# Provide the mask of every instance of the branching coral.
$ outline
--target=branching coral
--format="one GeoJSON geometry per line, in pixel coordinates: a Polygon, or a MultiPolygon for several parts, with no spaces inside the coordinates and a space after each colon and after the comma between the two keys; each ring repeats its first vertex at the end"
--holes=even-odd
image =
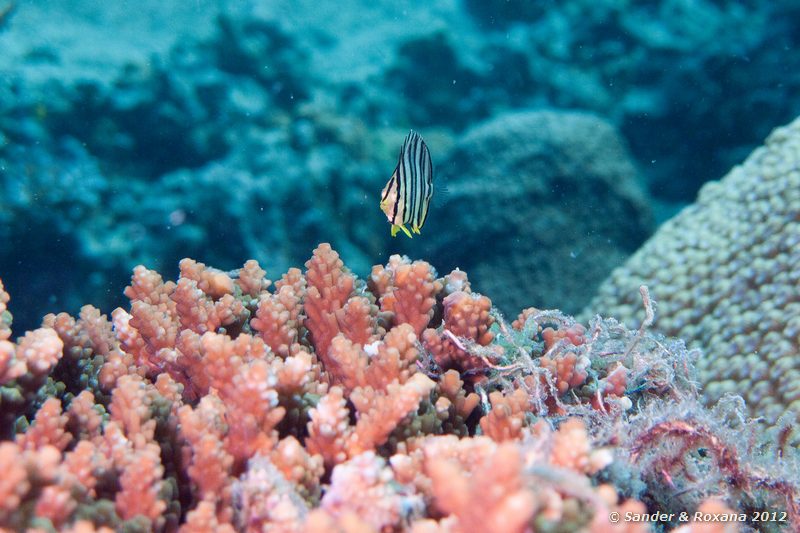
{"type": "Polygon", "coordinates": [[[399,324],[406,323],[411,325],[416,335],[420,335],[430,322],[435,312],[436,297],[442,289],[442,283],[436,279],[435,271],[428,262],[420,261],[411,262],[408,258],[392,255],[386,267],[378,265],[373,268],[370,278],[371,288],[380,299],[380,310],[391,314],[395,323],[399,324]]]}
{"type": "Polygon", "coordinates": [[[491,343],[494,336],[489,330],[494,320],[490,313],[492,303],[488,298],[479,294],[456,291],[443,298],[444,318],[440,331],[430,328],[424,331],[422,337],[424,345],[431,355],[435,366],[441,369],[455,368],[459,371],[477,374],[490,367],[500,354],[490,348],[485,350],[468,349],[468,345],[484,347],[491,343]]]}
{"type": "MultiPolygon", "coordinates": [[[[587,328],[557,311],[525,310],[511,326],[492,308],[489,298],[473,292],[465,273],[457,270],[439,279],[429,264],[396,256],[373,270],[368,287],[349,272],[329,245],[320,245],[303,272],[294,268],[273,284],[255,261],[229,274],[185,259],[177,282],[165,281],[155,272],[137,266],[126,290],[131,307],[113,311],[111,320],[87,305],[76,319],[64,313],[45,317],[43,327],[0,345],[3,390],[15,400],[2,419],[5,441],[0,443],[0,527],[12,529],[203,531],[470,531],[476,528],[502,532],[553,530],[640,531],[644,524],[611,525],[608,513],[710,509],[786,511],[788,520],[797,521],[798,490],[793,477],[794,452],[775,434],[757,436],[735,402],[712,412],[700,406],[692,379],[693,356],[678,342],[649,335],[653,307],[646,289],[641,290],[646,318],[640,330],[630,332],[614,320],[596,318],[587,328]]],[[[8,297],[0,289],[0,306],[8,297]]]]}

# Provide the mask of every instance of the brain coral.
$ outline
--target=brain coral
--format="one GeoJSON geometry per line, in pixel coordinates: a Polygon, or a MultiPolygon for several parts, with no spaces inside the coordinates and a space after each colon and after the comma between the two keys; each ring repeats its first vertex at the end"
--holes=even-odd
{"type": "Polygon", "coordinates": [[[698,364],[698,371],[709,399],[714,401],[727,392],[741,394],[747,401],[752,413],[773,422],[786,410],[797,413],[800,408],[800,118],[789,125],[775,130],[768,138],[765,145],[755,150],[743,164],[734,168],[720,181],[708,183],[700,192],[697,201],[668,222],[623,266],[614,271],[587,309],[629,320],[640,319],[643,315],[636,287],[646,282],[659,303],[655,327],[667,335],[678,336],[703,349],[704,354],[698,364]]]}
{"type": "Polygon", "coordinates": [[[526,111],[504,114],[470,130],[462,136],[436,171],[449,191],[442,204],[435,194],[432,210],[421,247],[439,267],[448,270],[457,266],[468,271],[476,289],[492,295],[493,302],[505,312],[514,314],[534,300],[540,306],[575,312],[584,306],[604,278],[644,241],[651,230],[651,213],[636,180],[636,170],[622,140],[611,125],[594,115],[580,112],[526,111]]]}

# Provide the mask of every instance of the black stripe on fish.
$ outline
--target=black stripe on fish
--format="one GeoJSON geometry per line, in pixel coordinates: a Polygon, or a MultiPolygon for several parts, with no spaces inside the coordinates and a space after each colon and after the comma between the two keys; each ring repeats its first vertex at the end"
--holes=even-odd
{"type": "Polygon", "coordinates": [[[403,149],[401,148],[398,165],[396,171],[397,175],[396,186],[397,186],[396,191],[394,204],[393,209],[392,224],[396,224],[397,214],[401,196],[401,185],[405,178],[403,168],[403,149]]]}
{"type": "Polygon", "coordinates": [[[419,212],[422,208],[422,194],[424,189],[425,169],[422,165],[425,154],[425,145],[420,136],[415,134],[414,145],[414,149],[412,155],[412,163],[414,170],[414,189],[413,200],[408,219],[412,225],[412,229],[418,225],[416,223],[419,219],[419,212]]]}
{"type": "Polygon", "coordinates": [[[407,167],[409,175],[409,180],[407,190],[407,200],[404,205],[405,209],[403,220],[404,224],[410,222],[410,216],[413,212],[416,180],[415,152],[416,148],[416,137],[411,131],[407,137],[405,143],[407,146],[405,157],[407,163],[407,167]]]}
{"type": "Polygon", "coordinates": [[[421,206],[419,219],[418,229],[422,228],[427,218],[429,210],[430,201],[433,194],[433,183],[432,185],[433,173],[432,162],[429,154],[426,148],[425,168],[426,188],[425,195],[425,199],[422,206],[421,206]]]}
{"type": "Polygon", "coordinates": [[[386,190],[385,194],[381,197],[381,202],[384,202],[387,198],[391,192],[392,187],[394,186],[394,181],[395,183],[397,169],[395,169],[395,171],[390,179],[390,181],[385,190],[386,190]]]}
{"type": "Polygon", "coordinates": [[[418,149],[415,160],[415,165],[419,174],[417,182],[418,182],[417,191],[415,198],[415,208],[412,214],[413,225],[418,229],[419,227],[418,223],[420,219],[420,214],[424,206],[424,197],[426,181],[426,176],[425,174],[427,169],[425,165],[427,147],[426,148],[420,136],[418,149]]]}
{"type": "Polygon", "coordinates": [[[417,156],[417,152],[419,141],[419,136],[412,131],[409,133],[410,143],[410,149],[407,155],[407,159],[409,163],[410,175],[410,185],[408,192],[409,201],[405,203],[406,211],[406,215],[404,218],[404,223],[409,223],[413,221],[414,212],[416,201],[416,193],[418,177],[417,156]]]}

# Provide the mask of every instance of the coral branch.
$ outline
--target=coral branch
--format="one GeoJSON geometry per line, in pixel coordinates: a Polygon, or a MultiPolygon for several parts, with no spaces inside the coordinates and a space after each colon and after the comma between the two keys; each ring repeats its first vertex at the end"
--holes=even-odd
{"type": "MultiPolygon", "coordinates": [[[[98,309],[84,305],[77,319],[65,313],[46,315],[41,327],[11,342],[6,292],[0,290],[0,530],[208,532],[273,531],[321,533],[325,531],[500,532],[571,531],[644,533],[651,525],[643,522],[609,524],[610,513],[785,512],[788,528],[799,524],[798,455],[791,437],[792,418],[783,419],[780,430],[768,432],[744,416],[745,406],[733,398],[710,410],[702,406],[693,378],[694,354],[678,341],[652,336],[653,304],[645,287],[641,291],[646,320],[633,332],[612,319],[595,318],[587,327],[557,310],[526,309],[509,325],[486,297],[472,291],[465,273],[457,270],[439,280],[430,264],[397,256],[374,268],[367,288],[344,265],[329,245],[318,246],[303,272],[293,268],[272,285],[255,260],[228,274],[186,258],[177,281],[164,281],[158,273],[137,266],[125,291],[131,305],[113,311],[110,322],[98,309]]],[[[658,527],[700,532],[703,523],[659,523],[658,527]]]]}

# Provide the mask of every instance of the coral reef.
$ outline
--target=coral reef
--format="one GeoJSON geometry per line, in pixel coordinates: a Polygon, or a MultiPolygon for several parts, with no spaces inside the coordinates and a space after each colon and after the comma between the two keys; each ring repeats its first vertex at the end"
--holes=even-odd
{"type": "Polygon", "coordinates": [[[643,283],[650,285],[659,304],[659,318],[654,327],[667,335],[680,337],[706,353],[697,363],[699,377],[709,401],[714,402],[727,393],[741,394],[747,402],[750,413],[776,423],[784,413],[797,413],[800,408],[800,368],[797,355],[800,350],[800,269],[800,122],[799,118],[787,126],[776,129],[767,139],[766,143],[720,181],[707,184],[701,192],[696,203],[665,224],[626,264],[615,271],[589,306],[590,312],[601,312],[629,322],[637,320],[637,303],[628,293],[631,287],[643,283]]]}
{"type": "Polygon", "coordinates": [[[595,318],[587,328],[560,312],[527,308],[509,325],[487,297],[474,292],[464,271],[438,277],[431,264],[398,256],[373,269],[368,283],[351,274],[329,244],[317,246],[303,271],[292,269],[273,283],[255,260],[230,273],[184,258],[176,283],[140,265],[125,292],[131,303],[107,316],[87,305],[77,319],[64,314],[46,316],[40,326],[11,342],[7,293],[0,287],[0,430],[0,527],[11,530],[112,531],[411,531],[415,532],[646,531],[650,528],[722,532],[728,523],[706,524],[695,512],[726,517],[760,528],[760,511],[775,513],[774,528],[800,521],[795,452],[773,432],[762,432],[742,415],[741,402],[728,396],[712,410],[701,407],[693,381],[693,354],[680,342],[649,334],[654,311],[646,286],[640,289],[645,322],[632,332],[614,320],[595,318]],[[615,523],[612,516],[647,513],[640,521],[615,523]]]}
{"type": "MultiPolygon", "coordinates": [[[[639,531],[648,524],[608,524],[609,513],[744,513],[746,528],[780,528],[757,521],[763,510],[798,526],[797,456],[792,414],[800,406],[798,257],[798,122],[777,132],[743,166],[704,190],[698,203],[674,220],[607,284],[589,310],[630,322],[644,315],[638,330],[599,316],[580,324],[568,315],[585,305],[597,282],[648,236],[652,205],[660,219],[691,198],[703,181],[729,167],[774,125],[800,113],[797,1],[694,0],[525,2],[521,0],[434,0],[412,10],[398,2],[293,0],[169,3],[140,0],[135,10],[116,2],[0,0],[0,328],[0,529],[39,531],[469,531],[639,531]],[[436,202],[423,239],[413,241],[432,263],[395,255],[374,195],[391,170],[397,144],[409,127],[424,129],[450,201],[436,202]],[[320,240],[334,243],[316,248],[304,271],[294,268],[320,240]],[[177,281],[159,275],[180,261],[177,281]],[[657,322],[649,292],[649,285],[662,306],[657,322]],[[439,276],[432,265],[467,268],[439,276]],[[511,323],[501,316],[531,304],[511,323]],[[657,332],[691,341],[690,350],[657,332]],[[695,390],[695,366],[705,389],[695,390]],[[369,270],[375,256],[389,260],[369,270]]],[[[718,524],[655,518],[657,530],[719,531],[718,524]]]]}
{"type": "Polygon", "coordinates": [[[422,248],[435,264],[464,268],[480,290],[492,295],[494,304],[510,315],[534,301],[540,305],[576,312],[586,304],[594,289],[603,279],[645,240],[652,230],[652,214],[637,180],[637,172],[621,139],[610,125],[595,115],[577,112],[535,111],[503,114],[470,130],[458,141],[441,166],[448,175],[447,184],[448,192],[440,204],[434,199],[435,216],[430,218],[422,248]]]}

